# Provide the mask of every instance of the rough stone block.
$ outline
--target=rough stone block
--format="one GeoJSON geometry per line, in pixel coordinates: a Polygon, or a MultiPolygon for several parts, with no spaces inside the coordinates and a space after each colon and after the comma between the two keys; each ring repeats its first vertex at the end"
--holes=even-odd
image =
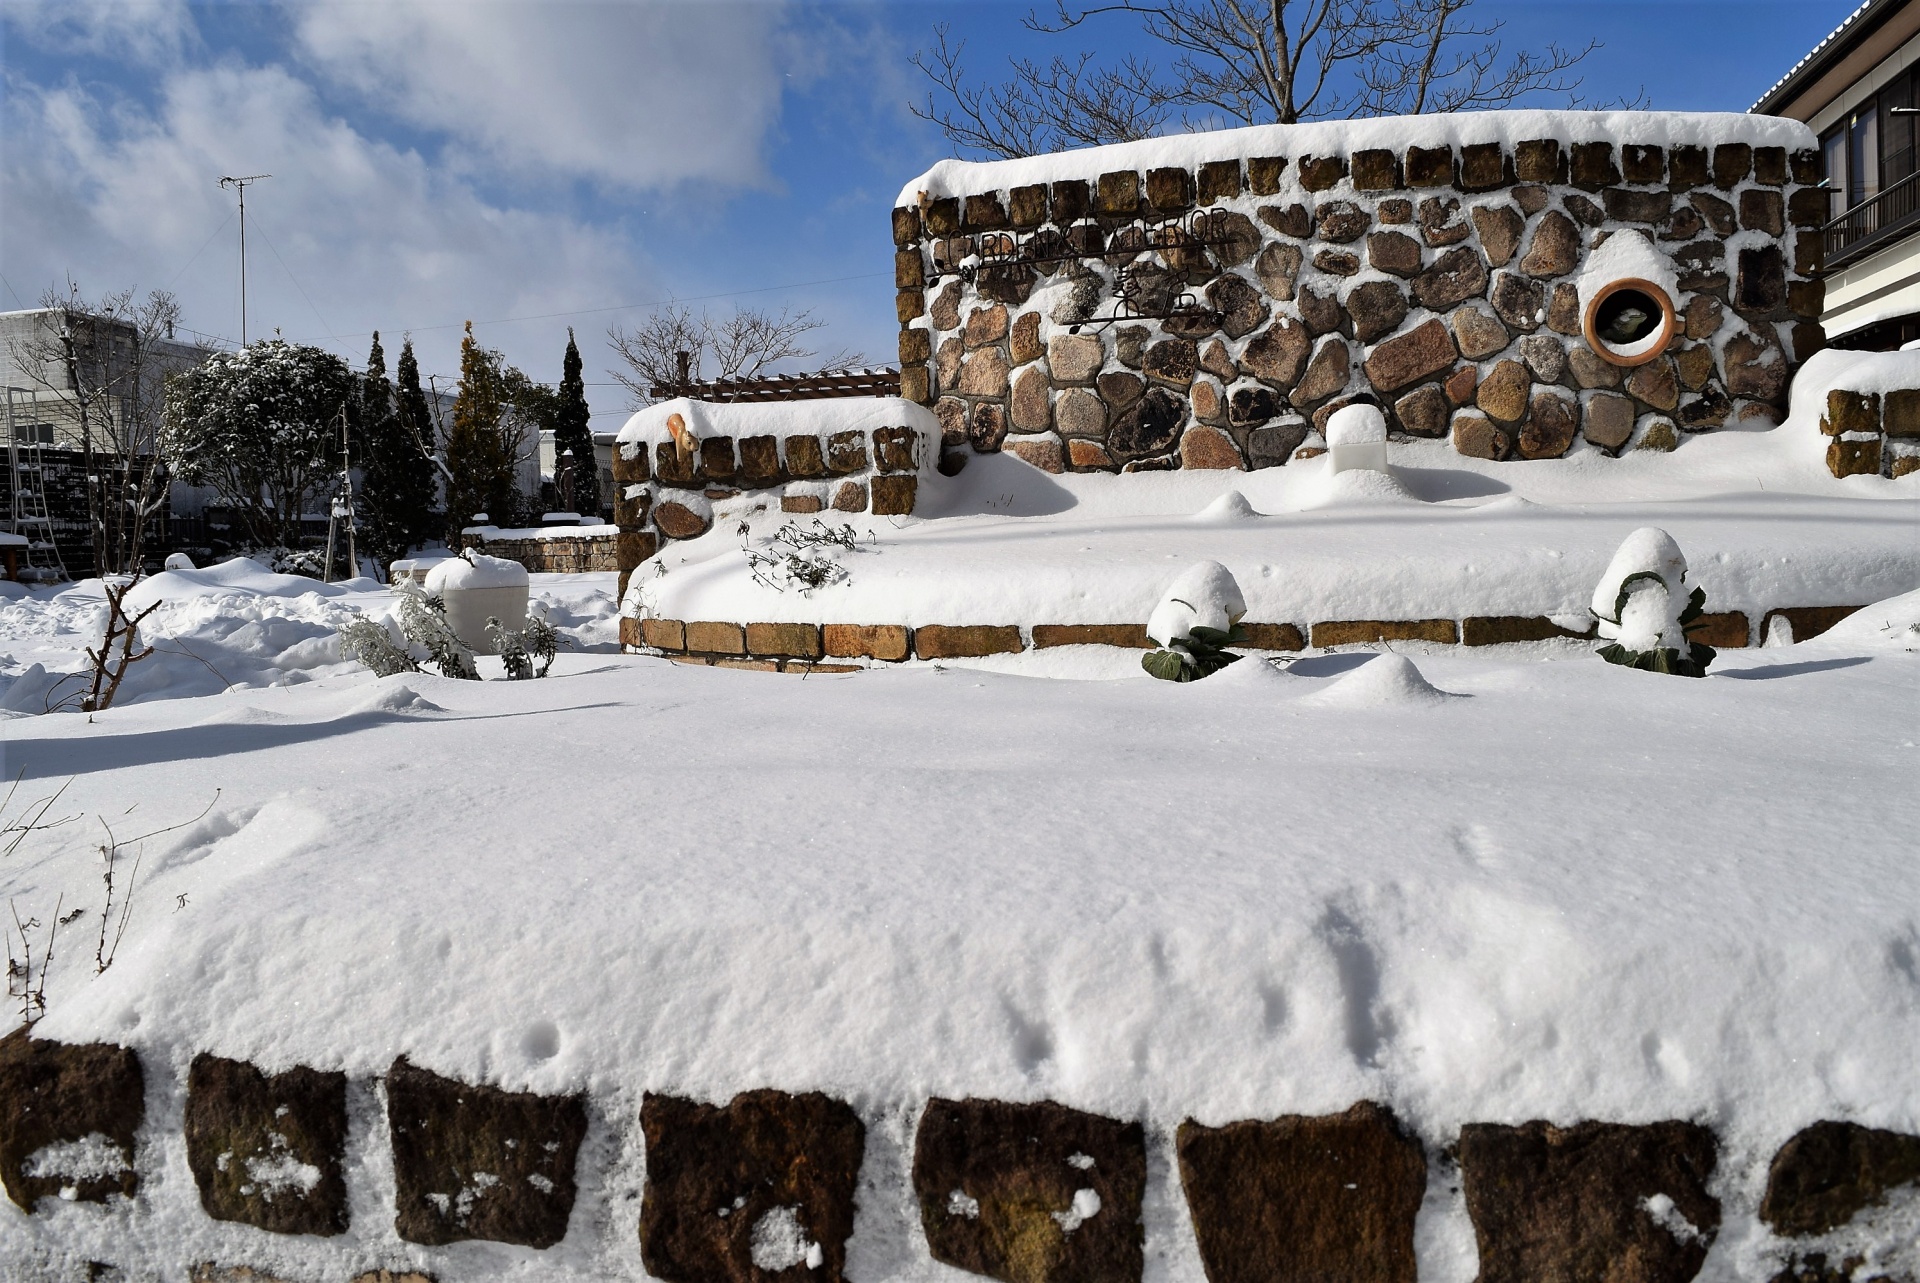
{"type": "Polygon", "coordinates": [[[646,446],[642,443],[629,444],[617,444],[612,451],[612,472],[615,483],[621,486],[646,483],[650,478],[650,463],[646,446]]]}
{"type": "Polygon", "coordinates": [[[846,512],[865,512],[868,507],[868,486],[863,482],[848,480],[838,484],[833,493],[832,506],[835,511],[846,512]]]}
{"type": "Polygon", "coordinates": [[[668,652],[681,652],[686,650],[685,624],[681,621],[667,619],[647,618],[639,621],[642,639],[647,646],[668,652]]]}
{"type": "Polygon", "coordinates": [[[1050,184],[1052,222],[1063,227],[1088,216],[1091,209],[1091,195],[1088,183],[1084,180],[1061,180],[1050,184]]]}
{"type": "Polygon", "coordinates": [[[1014,626],[963,625],[959,626],[927,625],[915,630],[913,639],[915,656],[920,659],[968,658],[1003,653],[1016,653],[1024,649],[1019,628],[1014,626]]]}
{"type": "Polygon", "coordinates": [[[1305,205],[1296,203],[1288,206],[1271,205],[1262,206],[1256,211],[1261,221],[1282,236],[1301,238],[1309,237],[1313,231],[1313,221],[1305,205]]]}
{"type": "Polygon", "coordinates": [[[1068,440],[1066,444],[1069,467],[1076,470],[1110,470],[1114,465],[1114,461],[1103,445],[1093,441],[1077,438],[1068,440]]]}
{"type": "Polygon", "coordinates": [[[823,511],[825,507],[825,501],[817,494],[788,494],[781,497],[781,512],[793,514],[814,514],[823,511]]]}
{"type": "Polygon", "coordinates": [[[1242,469],[1245,465],[1233,440],[1227,433],[1215,427],[1195,425],[1188,428],[1180,439],[1179,450],[1182,468],[1190,470],[1223,470],[1242,469]]]}
{"type": "Polygon", "coordinates": [[[923,328],[906,328],[899,332],[897,344],[898,356],[902,365],[923,364],[931,359],[932,355],[931,333],[923,328]]]}
{"type": "Polygon", "coordinates": [[[1593,445],[1611,451],[1618,451],[1631,437],[1636,418],[1636,411],[1632,401],[1623,396],[1607,393],[1599,393],[1588,399],[1583,416],[1582,435],[1593,445]]]}
{"type": "Polygon", "coordinates": [[[1394,190],[1400,186],[1398,158],[1393,151],[1382,149],[1356,151],[1351,158],[1353,187],[1360,192],[1394,190]]]}
{"type": "Polygon", "coordinates": [[[1693,187],[1707,185],[1711,180],[1709,154],[1705,148],[1697,145],[1679,145],[1672,148],[1668,156],[1669,185],[1674,191],[1684,191],[1693,187]]]}
{"type": "Polygon", "coordinates": [[[1603,203],[1608,218],[1615,221],[1654,224],[1664,222],[1672,211],[1672,195],[1665,190],[1641,191],[1622,188],[1609,188],[1603,194],[1603,203]]]}
{"type": "Polygon", "coordinates": [[[1448,250],[1412,281],[1412,292],[1420,305],[1432,311],[1445,312],[1472,297],[1483,295],[1488,288],[1488,274],[1485,261],[1473,247],[1462,245],[1448,250]]]}
{"type": "Polygon", "coordinates": [[[1835,439],[1829,443],[1826,454],[1826,461],[1830,472],[1837,478],[1856,475],[1878,475],[1881,470],[1882,443],[1878,440],[1858,441],[1835,439]]]}
{"type": "Polygon", "coordinates": [[[1146,634],[1144,625],[1133,624],[1036,625],[1032,628],[1034,648],[1039,649],[1073,645],[1100,645],[1139,649],[1151,649],[1156,645],[1146,634]]]}
{"type": "Polygon", "coordinates": [[[1552,185],[1564,182],[1566,178],[1566,161],[1560,143],[1553,139],[1520,141],[1515,147],[1515,169],[1518,180],[1523,183],[1552,185]]]}
{"type": "Polygon", "coordinates": [[[1009,194],[1009,222],[1013,227],[1024,230],[1038,227],[1048,220],[1048,188],[1044,183],[1013,188],[1009,194]]]}
{"type": "Polygon", "coordinates": [[[1351,375],[1351,350],[1345,340],[1334,336],[1329,336],[1321,341],[1300,380],[1289,396],[1295,407],[1304,408],[1315,406],[1346,388],[1351,375]]]}
{"type": "Polygon", "coordinates": [[[962,230],[967,232],[990,231],[1002,229],[1007,225],[1007,215],[998,193],[967,195],[964,201],[962,230]]]}
{"type": "MultiPolygon", "coordinates": [[[[620,616],[618,623],[619,643],[623,649],[636,648],[645,645],[640,620],[629,616],[620,616]]],[[[617,599],[624,599],[626,588],[631,572],[622,571],[617,599]]]]}
{"type": "Polygon", "coordinates": [[[721,621],[688,621],[685,625],[686,647],[690,651],[712,654],[744,654],[748,651],[740,624],[721,621]]]}
{"type": "Polygon", "coordinates": [[[843,1281],[865,1139],[864,1125],[850,1106],[817,1093],[795,1095],[764,1089],[741,1094],[723,1107],[648,1093],[640,1112],[648,1162],[639,1226],[642,1265],[652,1277],[703,1283],[754,1283],[781,1278],[843,1281]]]}
{"type": "Polygon", "coordinates": [[[1793,226],[1801,228],[1819,228],[1829,219],[1830,194],[1823,190],[1811,187],[1803,187],[1793,192],[1788,200],[1788,219],[1793,226]]]}
{"type": "Polygon", "coordinates": [[[1247,455],[1250,468],[1257,469],[1285,465],[1305,439],[1308,429],[1304,420],[1293,420],[1255,428],[1247,434],[1247,455]]]}
{"type": "Polygon", "coordinates": [[[1474,192],[1488,191],[1512,184],[1514,177],[1513,169],[1498,143],[1466,144],[1461,150],[1459,173],[1459,186],[1463,191],[1474,192]]]}
{"type": "Polygon", "coordinates": [[[575,1198],[575,1160],[588,1123],[584,1096],[545,1097],[455,1081],[418,1068],[402,1057],[390,1068],[386,1081],[389,1125],[396,1183],[396,1233],[406,1241],[433,1246],[477,1238],[544,1249],[562,1241],[575,1198]]]}
{"type": "Polygon", "coordinates": [[[841,475],[862,471],[869,467],[866,436],[855,428],[831,434],[826,440],[825,463],[828,472],[841,475]]]}
{"type": "Polygon", "coordinates": [[[1057,334],[1050,337],[1047,347],[1049,368],[1055,383],[1060,385],[1091,384],[1100,371],[1105,359],[1105,353],[1101,338],[1092,334],[1057,334]]]}
{"type": "Polygon", "coordinates": [[[656,443],[653,470],[655,479],[664,485],[681,486],[691,486],[698,479],[699,453],[696,449],[684,454],[673,441],[656,443]]]}
{"type": "Polygon", "coordinates": [[[1422,249],[1418,241],[1402,232],[1388,230],[1374,233],[1367,238],[1368,261],[1371,268],[1404,278],[1409,278],[1419,273],[1423,265],[1422,249]]]}
{"type": "Polygon", "coordinates": [[[1456,622],[1448,618],[1406,621],[1325,621],[1313,623],[1310,630],[1311,643],[1315,648],[1397,641],[1422,641],[1446,644],[1456,643],[1458,639],[1456,622]]]}
{"type": "Polygon", "coordinates": [[[1149,205],[1159,213],[1178,213],[1191,208],[1194,203],[1194,179],[1191,172],[1181,167],[1160,167],[1149,171],[1146,176],[1146,192],[1149,205]]]}
{"type": "Polygon", "coordinates": [[[1323,191],[1331,188],[1347,175],[1347,160],[1341,156],[1321,157],[1301,157],[1299,164],[1299,180],[1303,188],[1310,192],[1323,191]]]}
{"type": "Polygon", "coordinates": [[[1719,649],[1734,649],[1748,647],[1750,638],[1750,623],[1746,613],[1738,611],[1703,613],[1688,630],[1688,637],[1719,649]]]}
{"type": "Polygon", "coordinates": [[[347,1131],[345,1075],[299,1067],[268,1077],[250,1064],[201,1053],[190,1065],[184,1123],[187,1157],[205,1213],[217,1220],[239,1222],[275,1233],[331,1236],[347,1231],[349,1218],[343,1163],[347,1131]]]}
{"type": "Polygon", "coordinates": [[[0,1181],[15,1204],[31,1214],[41,1196],[100,1203],[117,1194],[132,1199],[140,1183],[133,1166],[135,1138],[144,1120],[144,1077],[138,1056],[130,1049],[104,1044],[68,1044],[29,1037],[30,1027],[22,1027],[0,1040],[0,1181]],[[109,1171],[105,1161],[68,1163],[61,1161],[59,1148],[80,1142],[98,1133],[117,1151],[118,1166],[109,1171]]]}
{"type": "Polygon", "coordinates": [[[1920,390],[1904,389],[1890,391],[1885,394],[1881,421],[1888,437],[1907,438],[1920,437],[1920,390]]]}
{"type": "Polygon", "coordinates": [[[1048,1102],[1029,1104],[935,1098],[928,1103],[917,1128],[912,1179],[930,1252],[937,1261],[1008,1283],[1137,1283],[1144,1267],[1141,1207],[1146,1180],[1144,1131],[1139,1123],[1125,1123],[1073,1110],[1048,1102]]]}
{"type": "Polygon", "coordinates": [[[1861,610],[1863,606],[1826,606],[1822,607],[1797,607],[1777,608],[1766,613],[1760,635],[1764,638],[1776,617],[1785,618],[1797,643],[1820,635],[1844,619],[1861,610]]]}
{"type": "Polygon", "coordinates": [[[952,236],[960,232],[961,208],[960,201],[956,196],[932,200],[926,203],[922,211],[925,233],[932,236],[952,236]]]}
{"type": "Polygon", "coordinates": [[[1407,186],[1414,188],[1448,187],[1454,184],[1453,152],[1450,146],[1435,148],[1410,147],[1405,157],[1405,173],[1407,186]]]}
{"type": "Polygon", "coordinates": [[[1613,145],[1608,142],[1574,143],[1571,148],[1571,180],[1574,185],[1589,191],[1598,191],[1617,185],[1622,179],[1615,162],[1613,145]]]}
{"type": "Polygon", "coordinates": [[[1285,157],[1254,157],[1247,160],[1248,185],[1252,194],[1259,196],[1272,195],[1278,193],[1281,177],[1288,163],[1285,157]]]}
{"type": "Polygon", "coordinates": [[[758,657],[786,657],[810,659],[820,658],[823,653],[819,626],[811,623],[748,623],[745,628],[745,644],[747,652],[758,657]]]}
{"type": "Polygon", "coordinates": [[[1416,1216],[1425,1194],[1427,1165],[1420,1141],[1401,1129],[1389,1109],[1364,1101],[1341,1114],[1322,1117],[1286,1116],[1271,1122],[1240,1122],[1213,1129],[1187,1120],[1177,1131],[1179,1171],[1209,1283],[1412,1283],[1417,1277],[1414,1238],[1416,1216]]]}
{"type": "Polygon", "coordinates": [[[1394,403],[1394,417],[1402,431],[1414,437],[1437,438],[1446,436],[1450,423],[1452,407],[1447,396],[1440,386],[1428,382],[1394,403]]]}
{"type": "Polygon", "coordinates": [[[1730,190],[1749,174],[1752,162],[1752,149],[1749,143],[1728,143],[1719,145],[1714,148],[1712,160],[1712,178],[1716,186],[1730,190]]]}
{"type": "Polygon", "coordinates": [[[1451,426],[1451,437],[1456,452],[1464,456],[1498,460],[1505,458],[1511,449],[1511,435],[1484,415],[1475,411],[1463,410],[1455,412],[1451,426]]]}
{"type": "Polygon", "coordinates": [[[634,531],[622,530],[615,538],[615,559],[616,569],[627,572],[634,570],[658,551],[658,536],[652,531],[634,531]]]}
{"type": "Polygon", "coordinates": [[[1629,183],[1640,184],[1656,184],[1665,180],[1665,158],[1663,149],[1657,145],[1629,144],[1623,147],[1621,161],[1624,180],[1629,183]]]}
{"type": "Polygon", "coordinates": [[[895,289],[919,288],[925,284],[924,260],[918,248],[909,248],[896,252],[895,289]]]}
{"type": "Polygon", "coordinates": [[[907,246],[919,239],[922,234],[922,224],[920,214],[917,208],[909,206],[893,208],[891,217],[893,238],[896,246],[907,246]]]}
{"type": "Polygon", "coordinates": [[[1471,647],[1530,642],[1563,638],[1586,638],[1593,635],[1592,631],[1576,632],[1563,628],[1546,617],[1472,616],[1460,620],[1461,644],[1471,647]]]}
{"type": "Polygon", "coordinates": [[[1198,171],[1198,200],[1201,205],[1206,205],[1239,196],[1242,189],[1241,165],[1237,159],[1204,163],[1198,171]]]}
{"type": "Polygon", "coordinates": [[[827,624],[822,627],[823,646],[828,656],[844,658],[867,658],[891,662],[905,661],[910,653],[911,632],[907,627],[896,625],[827,624]]]}
{"type": "Polygon", "coordinates": [[[1534,1121],[1519,1127],[1471,1123],[1462,1128],[1458,1151],[1463,1190],[1479,1248],[1480,1283],[1535,1283],[1547,1279],[1604,1279],[1635,1283],[1686,1283],[1699,1271],[1720,1225],[1720,1204],[1707,1190],[1718,1155],[1713,1133],[1696,1124],[1673,1121],[1635,1127],[1591,1122],[1564,1129],[1534,1121]],[[1667,1201],[1664,1217],[1649,1215],[1648,1201],[1657,1197],[1667,1201]]]}
{"type": "Polygon", "coordinates": [[[1574,441],[1578,420],[1578,405],[1569,397],[1553,391],[1543,390],[1533,394],[1526,422],[1519,428],[1515,441],[1516,454],[1523,459],[1542,459],[1557,458],[1565,454],[1574,441]]]}
{"type": "Polygon", "coordinates": [[[1007,433],[1008,427],[1005,405],[997,402],[980,402],[974,406],[968,420],[966,439],[975,451],[981,453],[993,453],[999,451],[1007,433]]]}
{"type": "Polygon", "coordinates": [[[1138,213],[1140,204],[1140,175],[1134,171],[1113,171],[1099,175],[1097,187],[1097,212],[1103,216],[1131,218],[1138,213]]]}
{"type": "Polygon", "coordinates": [[[917,454],[918,434],[914,429],[895,426],[874,429],[871,434],[875,466],[882,472],[913,472],[918,466],[917,454]]]}
{"type": "Polygon", "coordinates": [[[904,399],[920,404],[930,404],[933,399],[931,379],[928,369],[924,366],[909,366],[901,369],[901,395],[904,399]]]}
{"type": "Polygon", "coordinates": [[[704,534],[711,527],[711,515],[670,499],[656,505],[652,512],[652,520],[658,532],[672,539],[692,539],[704,534]]]}
{"type": "Polygon", "coordinates": [[[1025,437],[1011,437],[1005,443],[1004,449],[1040,471],[1056,474],[1064,472],[1066,459],[1064,443],[1055,435],[1049,433],[1041,436],[1025,437]]]}
{"type": "Polygon", "coordinates": [[[1305,638],[1298,627],[1290,623],[1274,623],[1248,622],[1243,620],[1240,625],[1247,638],[1241,649],[1294,652],[1304,649],[1306,644],[1305,638]]]}
{"type": "Polygon", "coordinates": [[[1882,427],[1881,399],[1879,394],[1837,389],[1831,389],[1828,394],[1826,408],[1819,425],[1821,433],[1831,436],[1837,436],[1844,433],[1863,433],[1878,434],[1882,427]]]}
{"type": "Polygon", "coordinates": [[[1366,360],[1363,368],[1370,383],[1380,392],[1393,392],[1452,367],[1458,352],[1444,322],[1436,316],[1408,333],[1378,344],[1366,360]]]}

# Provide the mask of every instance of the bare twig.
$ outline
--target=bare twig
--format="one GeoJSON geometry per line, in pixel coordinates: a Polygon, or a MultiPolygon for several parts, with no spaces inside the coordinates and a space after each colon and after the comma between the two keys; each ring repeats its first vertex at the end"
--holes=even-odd
{"type": "Polygon", "coordinates": [[[173,832],[204,819],[217,803],[221,790],[217,789],[214,795],[200,813],[183,821],[147,832],[126,841],[135,847],[133,866],[129,871],[119,905],[119,914],[115,917],[115,869],[122,844],[103,816],[100,821],[108,840],[98,848],[104,860],[103,879],[106,892],[96,950],[96,975],[101,974],[111,966],[130,919],[138,872],[144,857],[144,844],[147,840],[173,832]]]}
{"type": "Polygon", "coordinates": [[[109,613],[103,642],[98,650],[89,647],[84,651],[92,668],[91,690],[80,706],[83,712],[104,711],[110,707],[128,667],[154,653],[151,644],[135,654],[138,626],[159,607],[160,601],[156,600],[136,615],[130,616],[126,613],[125,598],[139,580],[135,577],[118,581],[108,580],[103,583],[109,613]]]}

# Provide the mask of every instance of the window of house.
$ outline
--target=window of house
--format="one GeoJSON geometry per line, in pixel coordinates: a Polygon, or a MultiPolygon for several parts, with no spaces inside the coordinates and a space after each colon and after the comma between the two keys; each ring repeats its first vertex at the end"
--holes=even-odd
{"type": "Polygon", "coordinates": [[[1822,155],[1824,175],[1829,183],[1829,218],[1836,219],[1845,213],[1848,207],[1847,192],[1847,127],[1843,123],[1829,131],[1822,140],[1822,155]]]}

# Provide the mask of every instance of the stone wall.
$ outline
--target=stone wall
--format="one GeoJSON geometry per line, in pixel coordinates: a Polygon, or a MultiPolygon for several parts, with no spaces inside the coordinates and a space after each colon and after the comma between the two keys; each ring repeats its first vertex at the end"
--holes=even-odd
{"type": "Polygon", "coordinates": [[[1833,476],[1880,475],[1897,478],[1920,472],[1920,390],[1894,390],[1883,394],[1835,389],[1830,391],[1818,428],[1829,440],[1826,455],[1827,465],[1833,476]]]}
{"type": "Polygon", "coordinates": [[[576,528],[556,527],[539,530],[505,530],[494,527],[470,527],[462,532],[462,546],[520,564],[531,573],[577,573],[614,571],[619,569],[617,557],[618,527],[589,526],[576,528]]]}
{"type": "MultiPolygon", "coordinates": [[[[1240,157],[1183,168],[1121,170],[1008,188],[928,195],[893,210],[903,395],[934,407],[948,452],[1010,450],[1049,472],[1273,467],[1316,448],[1327,414],[1358,398],[1383,405],[1395,436],[1450,437],[1461,453],[1496,459],[1558,457],[1582,441],[1610,454],[1638,446],[1670,450],[1682,433],[1708,431],[1735,419],[1783,419],[1791,369],[1822,346],[1819,225],[1827,216],[1815,152],[1737,142],[1654,146],[1578,136],[1448,147],[1240,157]],[[1577,280],[1592,251],[1625,231],[1642,232],[1677,284],[1671,342],[1653,359],[1631,368],[1605,358],[1588,339],[1577,280]]],[[[947,189],[993,167],[957,167],[947,189]]],[[[1555,116],[1575,135],[1593,116],[1555,116]]]]}
{"type": "MultiPolygon", "coordinates": [[[[1417,1218],[1436,1166],[1462,1194],[1486,1283],[1602,1277],[1599,1262],[1632,1263],[1618,1278],[1644,1283],[1683,1283],[1699,1272],[1728,1211],[1766,1225],[1783,1281],[1842,1279],[1827,1269],[1828,1238],[1920,1178],[1920,1137],[1827,1119],[1796,1132],[1773,1154],[1757,1207],[1740,1182],[1717,1180],[1720,1139],[1698,1121],[1468,1123],[1454,1136],[1418,1136],[1381,1103],[1362,1100],[1340,1114],[1177,1124],[1172,1171],[1150,1164],[1146,1124],[1087,1113],[1056,1103],[933,1098],[918,1107],[906,1193],[917,1210],[924,1242],[903,1247],[971,1274],[1016,1283],[1138,1283],[1144,1273],[1144,1216],[1156,1179],[1178,1186],[1157,1196],[1184,1202],[1209,1283],[1295,1283],[1331,1279],[1415,1283],[1417,1218]]],[[[615,1120],[619,1144],[644,1146],[645,1179],[632,1259],[657,1278],[685,1280],[842,1279],[857,1223],[868,1122],[853,1105],[818,1092],[746,1091],[724,1104],[646,1093],[637,1119],[615,1120]]],[[[459,1280],[463,1254],[431,1250],[474,1241],[595,1250],[608,1209],[596,1206],[573,1227],[576,1202],[607,1200],[603,1151],[585,1149],[587,1098],[512,1092],[433,1074],[399,1057],[383,1077],[395,1236],[409,1247],[400,1259],[368,1242],[353,1280],[459,1280]]],[[[205,1216],[275,1234],[335,1238],[353,1232],[349,1184],[366,1170],[349,1163],[345,1074],[298,1066],[277,1074],[203,1053],[190,1064],[181,1116],[186,1157],[205,1216]],[[310,1170],[306,1180],[262,1178],[279,1170],[310,1170]]],[[[174,1141],[145,1132],[148,1066],[130,1049],[30,1040],[23,1029],[0,1041],[0,1172],[11,1200],[31,1216],[51,1204],[135,1199],[174,1141]]],[[[182,1259],[181,1273],[205,1283],[277,1283],[251,1261],[182,1259]]],[[[110,1240],[94,1238],[88,1277],[113,1277],[110,1240]]]]}

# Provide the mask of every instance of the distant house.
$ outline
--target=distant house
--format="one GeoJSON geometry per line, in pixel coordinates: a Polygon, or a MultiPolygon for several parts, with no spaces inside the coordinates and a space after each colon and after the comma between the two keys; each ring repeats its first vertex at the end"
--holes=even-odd
{"type": "Polygon", "coordinates": [[[1890,350],[1920,338],[1920,157],[1916,152],[1916,131],[1920,129],[1920,0],[1867,0],[1752,107],[1754,112],[1805,121],[1819,136],[1822,172],[1830,191],[1830,221],[1819,231],[1824,243],[1825,291],[1823,325],[1832,346],[1858,350],[1890,350]]]}

